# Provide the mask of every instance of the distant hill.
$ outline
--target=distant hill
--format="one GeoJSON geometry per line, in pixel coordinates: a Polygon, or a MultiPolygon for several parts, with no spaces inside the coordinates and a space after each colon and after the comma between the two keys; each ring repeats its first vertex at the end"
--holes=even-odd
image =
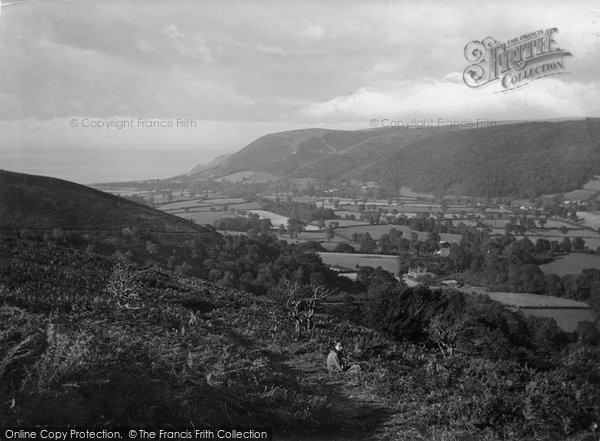
{"type": "Polygon", "coordinates": [[[0,229],[46,229],[59,228],[75,230],[118,230],[127,227],[160,232],[206,233],[216,234],[207,229],[180,218],[129,200],[61,179],[23,174],[0,170],[0,229]]]}
{"type": "Polygon", "coordinates": [[[579,188],[600,172],[600,122],[598,118],[576,119],[567,118],[540,122],[503,122],[493,127],[473,129],[439,128],[410,129],[402,128],[387,128],[353,131],[317,129],[298,130],[271,134],[258,139],[213,167],[201,170],[196,176],[207,179],[223,177],[239,172],[265,172],[282,178],[311,178],[326,182],[338,182],[348,179],[373,180],[390,189],[406,186],[415,190],[440,194],[451,193],[476,196],[511,196],[528,197],[532,195],[566,192],[579,188]]]}
{"type": "Polygon", "coordinates": [[[270,134],[257,139],[244,148],[223,161],[215,167],[211,168],[204,176],[209,177],[225,176],[242,171],[249,171],[264,172],[278,176],[288,176],[302,167],[343,151],[370,138],[377,137],[387,132],[392,133],[397,130],[393,129],[349,131],[318,129],[304,129],[270,134]]]}
{"type": "Polygon", "coordinates": [[[186,174],[189,175],[196,174],[208,169],[215,167],[231,156],[233,154],[223,154],[218,156],[208,163],[204,164],[199,164],[197,165],[189,172],[186,174]]]}
{"type": "Polygon", "coordinates": [[[382,185],[405,185],[419,191],[485,196],[528,196],[570,191],[581,187],[600,171],[600,118],[574,121],[521,123],[474,130],[454,131],[419,139],[389,157],[375,161],[359,172],[361,177],[375,176],[382,185]]]}

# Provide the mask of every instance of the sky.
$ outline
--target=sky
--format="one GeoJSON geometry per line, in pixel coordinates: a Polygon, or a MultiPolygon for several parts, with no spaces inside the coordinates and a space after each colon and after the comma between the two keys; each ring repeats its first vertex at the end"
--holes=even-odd
{"type": "Polygon", "coordinates": [[[333,1],[63,0],[43,0],[0,8],[0,168],[63,178],[83,183],[171,176],[189,171],[197,163],[206,163],[219,154],[237,151],[258,137],[273,132],[303,128],[366,129],[395,121],[426,120],[508,120],[600,116],[600,1],[525,1],[478,2],[343,0],[333,1]],[[537,30],[556,27],[559,31],[555,36],[557,45],[573,54],[566,59],[566,74],[544,78],[508,92],[499,92],[497,85],[469,89],[463,81],[463,72],[469,64],[464,53],[467,42],[491,37],[503,42],[537,30]]]}

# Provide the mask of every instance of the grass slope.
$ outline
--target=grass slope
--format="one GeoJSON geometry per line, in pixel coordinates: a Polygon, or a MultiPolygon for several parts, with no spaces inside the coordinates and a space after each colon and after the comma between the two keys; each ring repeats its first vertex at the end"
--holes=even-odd
{"type": "Polygon", "coordinates": [[[110,230],[119,231],[126,227],[161,232],[206,233],[212,234],[206,229],[180,218],[122,198],[81,185],[59,179],[4,171],[0,171],[0,229],[15,229],[26,228],[36,230],[58,228],[78,230],[110,230]]]}
{"type": "Polygon", "coordinates": [[[289,175],[299,168],[307,164],[312,164],[320,160],[364,141],[392,131],[388,129],[372,130],[347,131],[320,129],[303,129],[270,134],[257,139],[210,170],[202,172],[202,176],[224,176],[235,172],[250,170],[269,173],[279,176],[289,175]]]}
{"type": "Polygon", "coordinates": [[[181,277],[161,269],[125,266],[114,260],[69,249],[20,239],[6,239],[0,245],[0,374],[0,420],[9,425],[145,426],[252,426],[273,427],[280,436],[320,437],[335,433],[347,439],[365,439],[386,416],[371,399],[355,399],[357,393],[366,393],[360,384],[349,384],[325,373],[325,358],[333,331],[343,332],[343,324],[321,330],[318,343],[293,342],[285,313],[277,303],[233,290],[220,288],[198,279],[181,277]]]}
{"type": "MultiPolygon", "coordinates": [[[[292,323],[277,298],[268,299],[218,287],[198,279],[178,276],[163,269],[123,265],[115,260],[41,242],[9,238],[0,243],[0,421],[9,426],[92,426],[99,428],[122,426],[170,427],[273,426],[277,439],[314,440],[460,441],[545,440],[582,441],[586,426],[598,411],[598,370],[600,353],[593,348],[572,347],[550,365],[539,369],[518,363],[499,328],[464,340],[476,351],[442,358],[435,348],[389,340],[377,332],[332,315],[318,312],[311,338],[293,339],[292,323]],[[364,369],[360,374],[335,376],[325,372],[325,358],[333,340],[343,338],[348,350],[364,369]],[[492,359],[478,352],[482,349],[499,352],[492,359]]],[[[380,305],[387,312],[377,316],[386,321],[393,316],[408,329],[423,319],[424,296],[433,299],[436,295],[419,292],[398,299],[390,298],[380,305]],[[407,301],[415,308],[405,311],[407,301]]],[[[487,310],[486,319],[504,315],[513,331],[525,325],[520,316],[508,314],[492,301],[465,303],[468,311],[487,310]]]]}

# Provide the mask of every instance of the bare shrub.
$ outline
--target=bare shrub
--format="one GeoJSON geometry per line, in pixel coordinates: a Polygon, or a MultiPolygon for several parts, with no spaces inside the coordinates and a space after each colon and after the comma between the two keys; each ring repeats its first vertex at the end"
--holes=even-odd
{"type": "Polygon", "coordinates": [[[126,266],[122,264],[119,264],[114,267],[110,277],[106,286],[106,290],[111,297],[117,304],[120,309],[138,309],[141,298],[139,294],[140,287],[134,278],[139,274],[132,271],[126,266]]]}
{"type": "Polygon", "coordinates": [[[83,332],[79,332],[72,336],[65,333],[59,332],[54,324],[50,323],[47,327],[46,333],[47,347],[45,351],[33,366],[26,378],[25,383],[34,383],[36,392],[43,392],[48,390],[53,386],[59,383],[69,375],[83,368],[89,356],[90,352],[88,348],[92,337],[83,332]]]}

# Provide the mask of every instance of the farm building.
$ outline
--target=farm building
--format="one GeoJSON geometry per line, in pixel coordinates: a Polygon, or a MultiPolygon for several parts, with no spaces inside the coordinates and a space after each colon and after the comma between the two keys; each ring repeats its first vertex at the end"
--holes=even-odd
{"type": "Polygon", "coordinates": [[[415,286],[421,284],[423,279],[427,277],[432,278],[438,277],[435,273],[428,272],[425,268],[418,267],[416,268],[409,268],[408,272],[403,275],[402,280],[409,286],[415,286]]]}

